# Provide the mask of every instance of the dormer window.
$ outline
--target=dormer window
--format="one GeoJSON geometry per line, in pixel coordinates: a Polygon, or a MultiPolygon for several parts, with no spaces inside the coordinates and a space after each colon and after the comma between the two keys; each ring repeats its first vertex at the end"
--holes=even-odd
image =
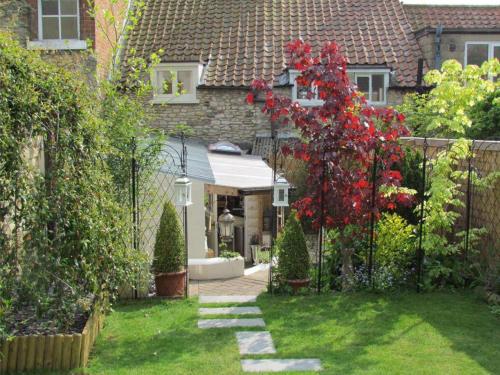
{"type": "MultiPolygon", "coordinates": [[[[376,105],[387,105],[387,90],[389,86],[389,69],[348,69],[351,82],[357,86],[359,91],[364,94],[369,104],[376,105]]],[[[320,106],[325,102],[318,98],[317,88],[313,87],[305,87],[298,84],[296,79],[300,74],[300,72],[291,70],[290,73],[290,81],[293,85],[292,92],[292,96],[293,100],[298,102],[301,106],[320,106]]]]}
{"type": "Polygon", "coordinates": [[[38,0],[38,40],[33,40],[28,43],[28,48],[53,49],[87,49],[86,41],[80,39],[80,19],[79,0],[38,0]]]}
{"type": "Polygon", "coordinates": [[[369,104],[374,105],[387,105],[387,90],[389,86],[389,70],[384,69],[356,70],[348,70],[348,71],[351,82],[357,86],[358,91],[363,93],[369,104]]]}
{"type": "Polygon", "coordinates": [[[290,70],[290,83],[293,84],[292,92],[292,96],[293,100],[298,102],[301,106],[320,106],[325,102],[318,98],[318,92],[316,87],[310,87],[299,85],[296,80],[297,77],[300,76],[300,72],[295,70],[290,70]]]}
{"type": "Polygon", "coordinates": [[[178,63],[176,64],[159,64],[153,68],[151,79],[154,91],[153,103],[181,104],[182,103],[198,103],[197,96],[197,87],[199,83],[202,69],[202,65],[195,63],[178,63]]]}

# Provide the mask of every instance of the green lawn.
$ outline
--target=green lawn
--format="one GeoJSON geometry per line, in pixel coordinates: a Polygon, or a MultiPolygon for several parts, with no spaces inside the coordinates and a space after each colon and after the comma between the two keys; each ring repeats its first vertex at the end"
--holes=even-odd
{"type": "MultiPolygon", "coordinates": [[[[391,295],[359,294],[315,297],[280,297],[260,296],[257,303],[263,311],[264,318],[275,342],[278,354],[272,358],[320,358],[326,374],[498,374],[500,370],[500,320],[488,312],[488,307],[471,294],[444,293],[420,294],[410,293],[391,295]]],[[[135,302],[119,305],[107,319],[107,324],[97,342],[87,374],[138,374],[200,374],[204,375],[241,374],[238,350],[234,334],[235,330],[201,330],[196,327],[198,302],[192,299],[188,301],[163,301],[135,302]]]]}

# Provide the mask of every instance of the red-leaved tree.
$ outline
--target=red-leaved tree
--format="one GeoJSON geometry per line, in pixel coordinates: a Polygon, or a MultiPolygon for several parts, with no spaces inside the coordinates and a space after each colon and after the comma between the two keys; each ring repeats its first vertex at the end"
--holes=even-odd
{"type": "Polygon", "coordinates": [[[403,151],[398,142],[399,137],[410,134],[404,124],[404,116],[391,108],[375,108],[367,103],[363,95],[359,93],[349,79],[346,58],[340,53],[338,45],[333,42],[326,43],[319,54],[313,56],[310,45],[299,40],[288,44],[289,68],[301,72],[296,84],[310,88],[308,99],[317,94],[324,103],[315,107],[303,106],[286,96],[275,94],[269,84],[262,80],[254,81],[246,102],[252,104],[255,98],[264,95],[265,99],[262,111],[270,116],[271,121],[284,125],[291,121],[300,132],[301,139],[292,146],[285,146],[282,152],[304,161],[307,167],[307,194],[295,203],[299,216],[311,217],[314,227],[319,228],[322,220],[325,228],[343,228],[349,224],[364,225],[370,218],[372,213],[377,219],[381,209],[394,209],[397,204],[409,204],[412,196],[400,188],[402,177],[399,171],[394,168],[403,156],[403,151]],[[372,186],[376,184],[376,194],[372,197],[372,186]]]}

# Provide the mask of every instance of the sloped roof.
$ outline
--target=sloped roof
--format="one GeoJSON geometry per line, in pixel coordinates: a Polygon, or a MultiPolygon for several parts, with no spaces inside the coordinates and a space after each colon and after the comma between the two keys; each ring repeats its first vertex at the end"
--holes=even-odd
{"type": "MultiPolygon", "coordinates": [[[[207,150],[206,146],[195,141],[188,140],[185,144],[186,145],[187,163],[187,177],[207,183],[214,183],[215,179],[207,156],[207,150]]],[[[182,172],[181,167],[180,156],[182,153],[182,144],[180,139],[174,138],[173,137],[168,139],[163,149],[164,151],[165,165],[160,168],[165,173],[169,174],[174,173],[178,175],[182,172]]]]}
{"type": "Polygon", "coordinates": [[[453,29],[483,29],[487,30],[496,29],[500,30],[500,6],[466,6],[408,5],[404,5],[404,9],[414,31],[416,32],[428,28],[435,29],[440,23],[444,28],[453,29]]]}
{"type": "Polygon", "coordinates": [[[246,190],[251,189],[270,189],[273,185],[273,170],[264,162],[260,156],[248,155],[239,155],[212,153],[208,153],[208,157],[213,174],[215,178],[215,185],[229,187],[246,190]]]}
{"type": "Polygon", "coordinates": [[[300,38],[309,42],[317,52],[327,40],[333,40],[342,46],[350,65],[385,65],[395,70],[395,84],[399,86],[414,86],[416,82],[417,61],[422,55],[402,6],[398,0],[153,0],[145,0],[144,12],[137,26],[126,41],[125,50],[125,61],[135,53],[140,57],[147,57],[163,48],[162,62],[199,62],[207,65],[204,76],[204,85],[209,86],[249,86],[254,79],[260,78],[277,83],[277,79],[286,67],[285,47],[288,42],[300,38]]]}

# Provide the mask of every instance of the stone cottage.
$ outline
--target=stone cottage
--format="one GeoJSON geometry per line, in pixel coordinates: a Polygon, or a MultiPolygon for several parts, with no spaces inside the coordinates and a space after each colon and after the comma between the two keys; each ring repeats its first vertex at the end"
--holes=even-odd
{"type": "Polygon", "coordinates": [[[244,101],[253,79],[262,78],[273,83],[275,88],[306,105],[316,105],[321,101],[305,98],[303,90],[295,85],[296,71],[286,69],[285,45],[299,37],[311,44],[318,51],[326,41],[333,40],[340,44],[344,53],[348,58],[351,77],[373,105],[385,106],[399,103],[404,93],[415,88],[419,60],[423,56],[400,0],[317,0],[313,1],[265,0],[248,1],[244,0],[147,0],[142,18],[125,45],[125,61],[131,56],[145,57],[162,49],[160,65],[155,66],[150,78],[155,90],[148,104],[155,117],[154,126],[169,129],[180,123],[193,127],[196,137],[208,142],[224,139],[250,149],[256,136],[264,136],[269,133],[270,125],[268,119],[262,116],[258,108],[247,106],[244,101]]]}

